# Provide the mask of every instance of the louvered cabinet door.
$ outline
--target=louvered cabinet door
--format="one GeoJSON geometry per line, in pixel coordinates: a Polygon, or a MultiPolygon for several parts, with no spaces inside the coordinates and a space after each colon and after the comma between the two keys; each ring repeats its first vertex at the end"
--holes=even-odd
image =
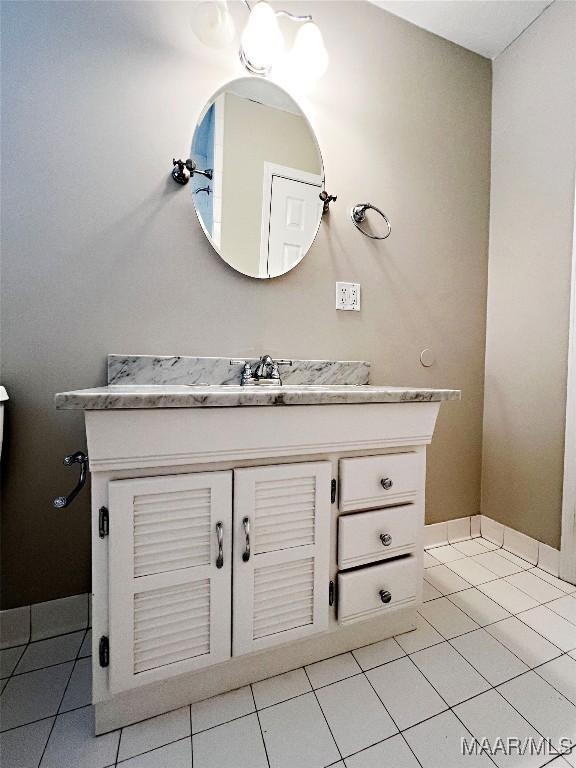
{"type": "Polygon", "coordinates": [[[223,661],[230,657],[231,611],[232,472],[214,472],[116,481],[109,482],[109,509],[110,689],[114,693],[223,661]],[[220,560],[219,531],[222,527],[222,556],[220,560]]]}
{"type": "Polygon", "coordinates": [[[233,655],[257,651],[327,629],[329,612],[328,599],[329,573],[331,464],[327,461],[235,470],[234,476],[234,555],[233,578],[233,655]]]}

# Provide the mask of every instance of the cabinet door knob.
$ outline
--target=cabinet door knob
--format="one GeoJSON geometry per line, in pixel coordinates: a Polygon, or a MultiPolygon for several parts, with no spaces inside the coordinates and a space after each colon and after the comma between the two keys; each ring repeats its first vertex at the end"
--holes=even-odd
{"type": "Polygon", "coordinates": [[[388,533],[381,533],[379,537],[381,542],[384,547],[387,547],[391,545],[392,541],[392,536],[388,533]]]}
{"type": "Polygon", "coordinates": [[[223,523],[220,521],[216,523],[216,529],[218,549],[218,555],[216,561],[216,566],[218,569],[222,568],[224,563],[223,548],[223,523]]]}
{"type": "Polygon", "coordinates": [[[382,603],[386,604],[390,603],[392,597],[390,592],[386,590],[383,589],[379,591],[379,595],[382,602],[382,603]]]}
{"type": "Polygon", "coordinates": [[[245,563],[249,561],[251,552],[250,547],[250,522],[248,517],[243,518],[243,525],[245,536],[245,546],[244,551],[242,555],[242,559],[245,563]]]}
{"type": "Polygon", "coordinates": [[[393,481],[389,478],[383,478],[379,481],[381,485],[384,490],[389,490],[393,485],[393,481]]]}

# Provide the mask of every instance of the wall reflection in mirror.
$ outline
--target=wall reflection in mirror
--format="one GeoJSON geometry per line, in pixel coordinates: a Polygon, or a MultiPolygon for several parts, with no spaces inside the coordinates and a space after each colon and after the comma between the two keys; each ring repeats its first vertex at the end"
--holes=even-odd
{"type": "Polygon", "coordinates": [[[316,137],[306,117],[292,97],[272,82],[255,78],[242,78],[229,83],[216,92],[205,108],[196,127],[192,142],[191,157],[199,170],[212,169],[211,180],[195,172],[190,181],[194,205],[203,229],[216,251],[234,269],[252,277],[269,278],[284,274],[298,264],[307,253],[317,233],[322,213],[322,202],[319,197],[324,185],[323,163],[316,137]]]}

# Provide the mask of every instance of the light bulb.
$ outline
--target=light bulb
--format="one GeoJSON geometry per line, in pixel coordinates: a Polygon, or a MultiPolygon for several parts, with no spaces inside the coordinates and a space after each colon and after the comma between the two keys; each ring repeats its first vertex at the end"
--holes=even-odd
{"type": "Polygon", "coordinates": [[[258,74],[268,74],[272,68],[275,62],[282,53],[284,43],[274,10],[262,0],[252,8],[247,25],[242,35],[241,48],[240,53],[242,61],[248,70],[258,74]]]}
{"type": "Polygon", "coordinates": [[[236,32],[234,22],[229,11],[225,0],[213,0],[209,2],[202,2],[196,8],[192,24],[195,35],[205,45],[215,48],[222,48],[230,44],[234,38],[236,32]]]}
{"type": "Polygon", "coordinates": [[[314,22],[306,22],[298,30],[290,56],[290,66],[296,70],[303,78],[318,78],[322,76],[328,67],[329,57],[320,30],[314,22]]]}

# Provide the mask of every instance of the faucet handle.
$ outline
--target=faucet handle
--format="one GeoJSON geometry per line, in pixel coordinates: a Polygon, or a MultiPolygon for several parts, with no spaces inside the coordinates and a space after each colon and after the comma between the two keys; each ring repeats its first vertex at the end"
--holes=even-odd
{"type": "Polygon", "coordinates": [[[280,381],[279,365],[277,361],[272,363],[272,368],[270,376],[271,379],[280,381]]]}
{"type": "Polygon", "coordinates": [[[240,381],[241,385],[247,385],[253,383],[253,374],[250,362],[246,361],[244,363],[240,381]]]}

